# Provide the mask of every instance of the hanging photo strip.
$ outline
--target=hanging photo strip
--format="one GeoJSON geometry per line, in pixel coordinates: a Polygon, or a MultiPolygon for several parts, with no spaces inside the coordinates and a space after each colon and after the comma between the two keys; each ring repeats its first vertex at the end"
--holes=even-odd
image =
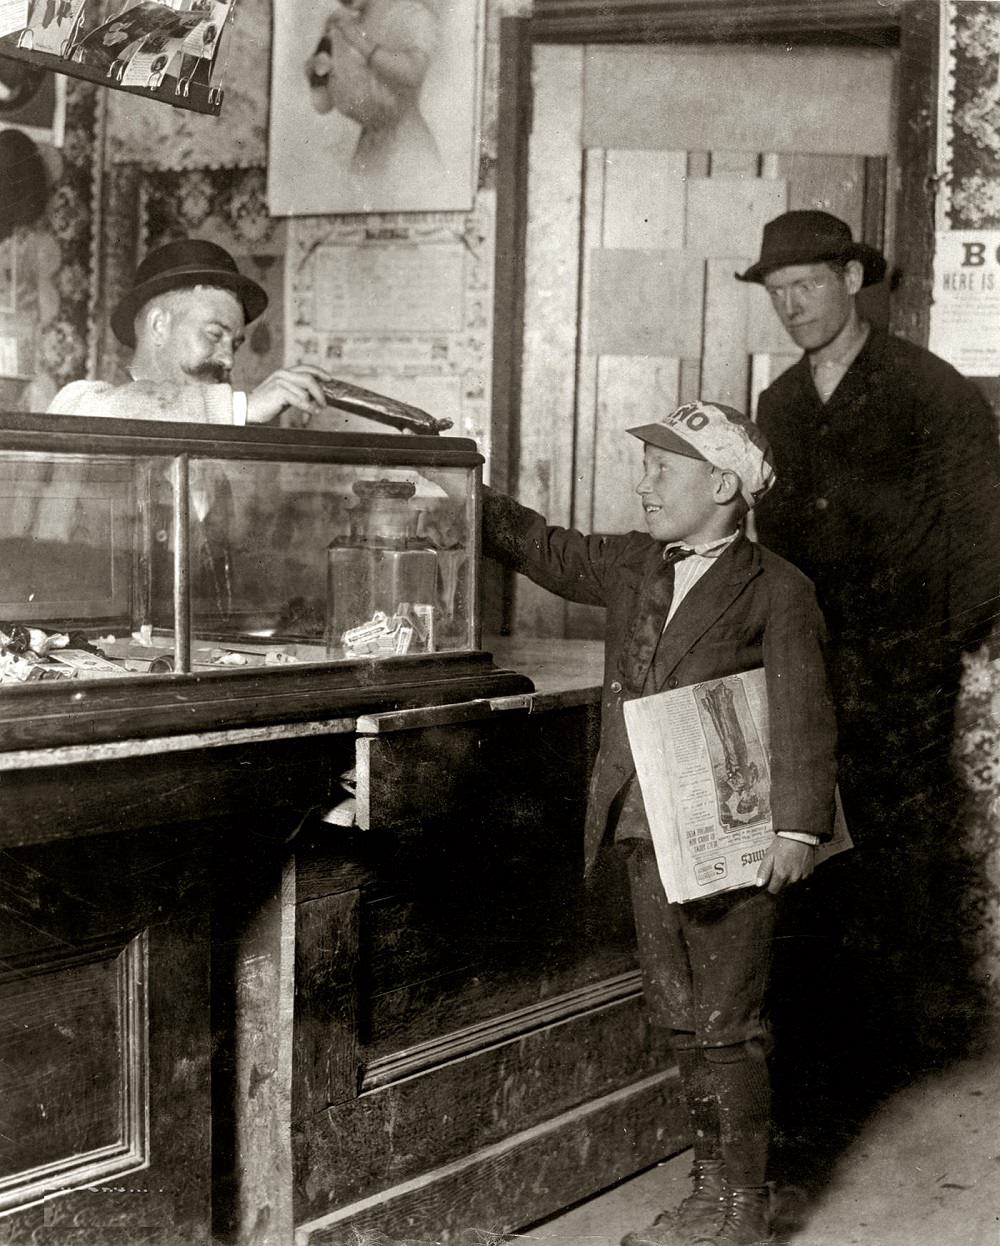
{"type": "Polygon", "coordinates": [[[214,114],[221,109],[222,89],[211,82],[225,27],[232,19],[237,0],[127,0],[123,3],[107,3],[102,0],[0,0],[0,54],[59,72],[135,92],[147,92],[176,106],[214,114]]]}
{"type": "Polygon", "coordinates": [[[166,54],[164,68],[190,32],[202,20],[199,12],[181,12],[156,0],[142,0],[83,36],[74,47],[72,53],[72,60],[104,71],[120,80],[134,58],[147,46],[149,61],[166,54]]]}
{"type": "Polygon", "coordinates": [[[196,79],[207,81],[210,77],[226,22],[231,18],[235,0],[213,0],[199,22],[189,33],[182,44],[178,68],[169,68],[168,72],[177,77],[179,91],[187,90],[187,84],[196,79]]]}
{"type": "Polygon", "coordinates": [[[79,23],[83,14],[87,0],[32,0],[26,23],[26,27],[19,41],[20,46],[36,52],[44,52],[59,56],[68,56],[79,23]]]}
{"type": "Polygon", "coordinates": [[[29,9],[30,5],[29,0],[0,0],[0,37],[20,31],[27,26],[29,9]]]}

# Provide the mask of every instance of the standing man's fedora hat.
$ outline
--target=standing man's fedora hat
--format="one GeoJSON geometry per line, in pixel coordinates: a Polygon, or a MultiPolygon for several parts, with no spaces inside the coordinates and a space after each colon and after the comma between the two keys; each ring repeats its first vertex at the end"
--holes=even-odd
{"type": "Polygon", "coordinates": [[[887,264],[885,257],[874,248],[862,242],[855,242],[848,224],[825,211],[801,210],[784,213],[764,225],[760,259],[743,273],[734,275],[741,281],[761,283],[767,273],[783,267],[832,260],[859,260],[863,268],[863,287],[880,282],[885,275],[887,264]]]}
{"type": "Polygon", "coordinates": [[[181,239],[163,245],[148,254],[137,269],[132,288],[120,301],[111,314],[111,326],[117,338],[127,347],[135,347],[134,321],[141,308],[153,298],[170,290],[200,285],[230,290],[242,304],[247,324],[257,318],[266,308],[269,299],[263,288],[251,279],[241,274],[232,256],[223,248],[207,240],[181,239]]]}

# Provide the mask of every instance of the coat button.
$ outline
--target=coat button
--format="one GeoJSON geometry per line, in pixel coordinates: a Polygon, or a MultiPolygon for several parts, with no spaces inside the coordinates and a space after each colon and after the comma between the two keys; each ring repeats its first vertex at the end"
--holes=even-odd
{"type": "Polygon", "coordinates": [[[815,509],[818,511],[823,512],[827,510],[829,505],[828,499],[824,497],[820,497],[815,500],[815,509]]]}
{"type": "Polygon", "coordinates": [[[671,676],[667,682],[668,687],[672,689],[678,687],[678,680],[676,676],[671,676]]]}
{"type": "Polygon", "coordinates": [[[616,694],[622,692],[622,686],[621,681],[615,680],[611,682],[610,687],[611,692],[616,694]]]}

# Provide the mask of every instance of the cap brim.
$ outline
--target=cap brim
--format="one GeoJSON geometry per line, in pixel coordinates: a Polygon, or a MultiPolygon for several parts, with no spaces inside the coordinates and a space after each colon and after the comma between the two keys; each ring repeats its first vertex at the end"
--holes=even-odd
{"type": "Polygon", "coordinates": [[[141,284],[127,294],[113,310],[110,321],[113,332],[122,344],[132,349],[135,345],[135,319],[141,308],[153,298],[168,291],[201,285],[229,290],[237,297],[243,308],[246,323],[250,323],[263,313],[268,304],[268,297],[263,288],[251,279],[240,274],[226,271],[200,268],[176,269],[141,284]]]}
{"type": "Polygon", "coordinates": [[[647,443],[667,451],[683,455],[687,457],[707,462],[704,455],[697,451],[693,445],[686,441],[670,429],[659,423],[652,423],[625,430],[630,434],[647,443]]]}

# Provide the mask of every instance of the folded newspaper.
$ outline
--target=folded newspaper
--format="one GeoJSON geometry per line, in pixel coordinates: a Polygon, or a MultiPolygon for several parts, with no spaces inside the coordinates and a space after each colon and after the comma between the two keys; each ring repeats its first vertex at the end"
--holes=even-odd
{"type": "MultiPolygon", "coordinates": [[[[669,901],[685,902],[724,891],[754,885],[757,871],[774,837],[770,794],[771,782],[768,705],[764,670],[758,669],[628,701],[623,711],[661,878],[669,901]]],[[[837,794],[833,837],[817,849],[817,863],[852,846],[837,794]]]]}

